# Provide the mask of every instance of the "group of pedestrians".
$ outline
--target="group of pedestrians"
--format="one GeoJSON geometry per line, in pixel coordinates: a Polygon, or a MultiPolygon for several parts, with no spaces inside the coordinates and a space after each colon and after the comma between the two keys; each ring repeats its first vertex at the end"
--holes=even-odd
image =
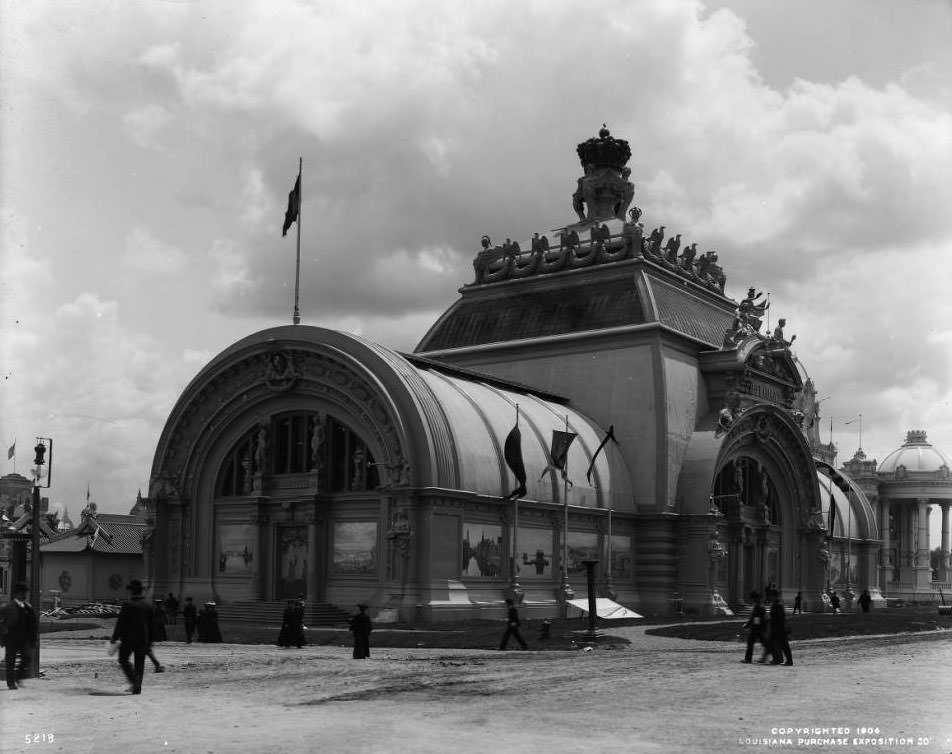
{"type": "Polygon", "coordinates": [[[763,650],[758,663],[767,664],[768,656],[772,657],[769,664],[792,666],[793,662],[789,641],[790,630],[786,618],[786,611],[780,590],[769,588],[766,592],[766,602],[762,600],[761,594],[755,591],[749,595],[753,604],[750,617],[744,627],[748,629],[746,653],[742,663],[752,663],[755,644],[761,643],[763,650]]]}

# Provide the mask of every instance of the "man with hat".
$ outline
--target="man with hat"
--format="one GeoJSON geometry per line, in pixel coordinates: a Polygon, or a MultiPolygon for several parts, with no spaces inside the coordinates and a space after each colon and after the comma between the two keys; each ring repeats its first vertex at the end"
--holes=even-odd
{"type": "Polygon", "coordinates": [[[131,686],[132,694],[141,694],[141,689],[146,655],[150,648],[153,638],[155,619],[153,608],[144,598],[144,587],[140,580],[134,579],[126,586],[131,598],[122,604],[111,639],[112,643],[120,642],[118,661],[131,686]],[[130,666],[129,655],[133,656],[134,664],[130,666]]]}
{"type": "Polygon", "coordinates": [[[204,606],[198,613],[197,620],[198,642],[217,643],[222,642],[216,603],[213,601],[207,601],[204,606]]]}
{"type": "Polygon", "coordinates": [[[13,590],[13,598],[0,609],[0,646],[4,647],[6,681],[8,689],[15,690],[19,687],[17,682],[28,676],[34,653],[35,641],[37,633],[37,618],[32,606],[26,600],[28,589],[26,583],[17,583],[13,590]],[[20,656],[19,668],[16,667],[17,654],[20,656]]]}

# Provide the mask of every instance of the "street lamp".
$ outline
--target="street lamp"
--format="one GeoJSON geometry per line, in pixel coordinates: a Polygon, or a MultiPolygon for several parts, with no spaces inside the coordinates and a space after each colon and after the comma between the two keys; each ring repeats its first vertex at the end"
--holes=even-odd
{"type": "Polygon", "coordinates": [[[40,677],[40,645],[39,641],[40,599],[40,487],[50,487],[52,460],[52,438],[37,437],[35,447],[33,500],[31,522],[31,539],[30,600],[36,615],[36,634],[34,638],[34,657],[32,665],[32,677],[36,678],[40,677]],[[46,484],[41,486],[41,480],[44,476],[43,466],[46,466],[45,476],[46,484]]]}

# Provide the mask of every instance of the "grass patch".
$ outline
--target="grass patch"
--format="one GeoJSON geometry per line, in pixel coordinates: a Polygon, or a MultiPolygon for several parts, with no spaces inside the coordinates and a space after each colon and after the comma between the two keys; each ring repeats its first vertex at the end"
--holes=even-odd
{"type": "MultiPolygon", "coordinates": [[[[879,609],[866,613],[859,612],[834,614],[826,613],[788,614],[788,624],[791,628],[791,640],[842,637],[927,631],[952,629],[952,616],[938,614],[936,607],[910,607],[879,609]]],[[[742,627],[748,617],[740,616],[734,619],[713,623],[688,623],[666,626],[647,630],[648,634],[670,637],[711,641],[736,641],[739,635],[746,636],[746,630],[742,627]]]]}

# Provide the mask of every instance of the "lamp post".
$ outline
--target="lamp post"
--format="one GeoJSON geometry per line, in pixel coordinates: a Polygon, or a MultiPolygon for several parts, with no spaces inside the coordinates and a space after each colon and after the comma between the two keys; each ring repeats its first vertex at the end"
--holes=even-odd
{"type": "Polygon", "coordinates": [[[582,562],[586,569],[587,575],[588,605],[588,611],[589,615],[588,624],[588,628],[584,635],[585,640],[593,644],[597,642],[599,635],[596,629],[597,607],[594,568],[598,563],[598,560],[584,560],[582,562]]]}
{"type": "Polygon", "coordinates": [[[41,485],[48,488],[50,484],[52,457],[52,439],[37,437],[35,447],[33,501],[32,505],[31,528],[30,599],[36,618],[36,634],[33,639],[34,655],[32,665],[32,678],[40,677],[40,655],[39,624],[41,612],[40,605],[41,594],[40,583],[40,498],[41,479],[44,475],[43,467],[46,466],[46,485],[41,485]]]}

